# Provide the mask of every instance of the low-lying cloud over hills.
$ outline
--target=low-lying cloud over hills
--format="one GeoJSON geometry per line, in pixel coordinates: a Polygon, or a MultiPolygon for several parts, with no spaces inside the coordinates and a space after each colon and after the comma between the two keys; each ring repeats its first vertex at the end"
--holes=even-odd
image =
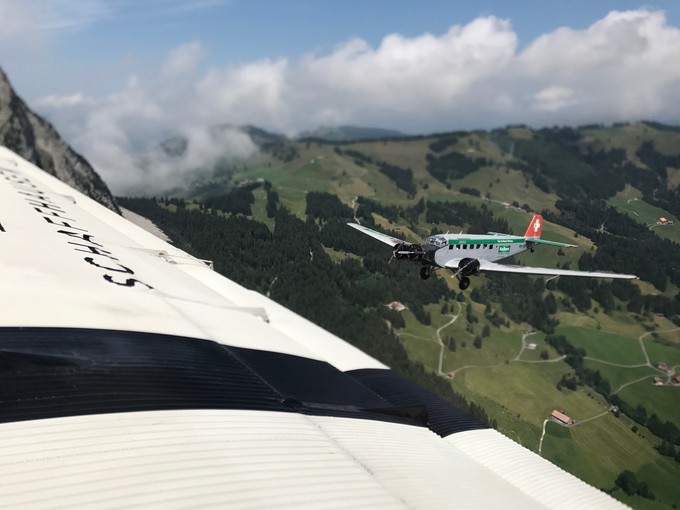
{"type": "Polygon", "coordinates": [[[223,151],[245,156],[255,149],[251,142],[235,131],[212,148],[209,133],[210,126],[227,123],[256,125],[291,135],[317,126],[346,124],[379,126],[411,133],[494,127],[516,122],[534,125],[579,124],[650,119],[676,124],[680,119],[680,28],[669,25],[663,11],[641,10],[611,13],[582,31],[564,27],[540,36],[521,48],[510,21],[491,16],[478,18],[465,25],[454,25],[445,33],[407,37],[397,34],[387,35],[376,48],[359,38],[345,41],[329,54],[310,53],[298,59],[276,58],[202,70],[201,64],[208,50],[200,41],[188,42],[171,51],[146,80],[131,75],[123,89],[102,99],[88,97],[84,90],[61,96],[50,95],[34,102],[33,106],[50,117],[64,135],[89,158],[117,193],[142,184],[132,154],[153,146],[175,134],[202,142],[201,149],[187,161],[174,162],[159,177],[171,179],[190,165],[208,164],[223,151]]]}

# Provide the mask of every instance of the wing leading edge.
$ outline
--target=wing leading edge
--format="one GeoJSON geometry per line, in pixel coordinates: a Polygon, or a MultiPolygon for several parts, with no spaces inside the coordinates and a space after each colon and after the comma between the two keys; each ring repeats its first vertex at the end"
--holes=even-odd
{"type": "Polygon", "coordinates": [[[405,242],[405,241],[379,232],[355,223],[346,223],[351,227],[380,241],[393,247],[394,247],[405,242]]]}
{"type": "Polygon", "coordinates": [[[577,245],[546,240],[541,239],[525,238],[528,243],[540,244],[552,246],[569,248],[573,248],[577,247],[577,245]]]}
{"type": "Polygon", "coordinates": [[[636,275],[604,272],[594,272],[547,268],[541,268],[525,266],[510,265],[500,264],[481,259],[479,259],[480,265],[479,270],[487,272],[510,273],[536,275],[559,276],[572,276],[587,277],[604,278],[627,279],[638,279],[636,275]]]}

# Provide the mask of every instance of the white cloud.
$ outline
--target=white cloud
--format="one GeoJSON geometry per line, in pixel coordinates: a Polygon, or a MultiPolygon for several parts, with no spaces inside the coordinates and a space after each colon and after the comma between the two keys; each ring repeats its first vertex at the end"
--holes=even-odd
{"type": "MultiPolygon", "coordinates": [[[[637,11],[613,12],[581,32],[563,28],[539,38],[517,57],[517,79],[532,88],[540,88],[558,83],[560,88],[572,90],[571,102],[556,110],[568,113],[570,119],[579,122],[623,120],[637,120],[641,118],[655,118],[672,122],[680,122],[680,65],[680,30],[668,24],[663,12],[637,11]]],[[[557,114],[556,121],[564,118],[557,114]]]]}
{"type": "Polygon", "coordinates": [[[163,66],[162,74],[172,77],[183,76],[194,72],[205,53],[204,49],[200,42],[195,41],[183,44],[171,51],[163,66]]]}
{"type": "Polygon", "coordinates": [[[7,40],[15,37],[29,27],[35,18],[36,14],[31,4],[27,2],[18,2],[11,0],[0,0],[0,40],[7,40]]]}
{"type": "Polygon", "coordinates": [[[296,105],[290,102],[291,94],[288,81],[291,76],[289,62],[283,58],[275,61],[264,60],[233,68],[211,70],[196,84],[194,100],[198,107],[194,113],[207,121],[211,119],[246,124],[255,124],[286,131],[292,128],[290,108],[296,105]]]}
{"type": "Polygon", "coordinates": [[[478,19],[465,26],[455,26],[441,36],[427,34],[410,39],[394,34],[386,37],[375,51],[362,40],[353,40],[341,46],[331,55],[323,57],[308,55],[296,67],[293,74],[299,75],[298,87],[311,89],[319,102],[324,103],[324,115],[328,116],[330,107],[336,106],[335,116],[351,120],[365,112],[375,112],[388,117],[396,115],[410,116],[419,123],[432,116],[438,116],[444,111],[454,111],[470,101],[471,94],[508,65],[516,49],[517,39],[508,21],[491,17],[478,19]]]}
{"type": "Polygon", "coordinates": [[[56,95],[50,95],[37,99],[33,104],[34,107],[41,109],[52,109],[71,108],[82,105],[94,105],[94,100],[85,96],[85,95],[81,92],[70,95],[64,95],[60,96],[56,95]]]}
{"type": "Polygon", "coordinates": [[[22,33],[43,31],[54,32],[66,30],[76,30],[94,25],[98,22],[125,13],[136,15],[144,15],[183,14],[218,7],[226,4],[228,0],[157,0],[144,2],[139,0],[0,0],[0,39],[8,39],[22,33]]]}
{"type": "Polygon", "coordinates": [[[129,78],[125,88],[83,110],[77,94],[71,98],[45,97],[38,103],[60,127],[65,129],[65,137],[84,153],[114,191],[121,194],[152,192],[158,193],[185,186],[199,179],[198,169],[205,171],[222,158],[242,158],[253,154],[256,148],[248,136],[234,128],[215,129],[225,118],[211,106],[217,97],[216,92],[204,102],[198,99],[201,93],[196,83],[180,79],[168,80],[168,73],[191,69],[201,56],[200,46],[187,45],[174,50],[160,67],[165,71],[155,83],[145,83],[134,75],[129,78]],[[187,151],[178,157],[170,157],[161,150],[160,143],[174,136],[184,137],[189,142],[187,151]]]}
{"type": "MultiPolygon", "coordinates": [[[[233,130],[227,140],[216,140],[209,127],[221,124],[252,124],[290,134],[321,125],[348,123],[395,128],[411,133],[498,126],[518,122],[536,125],[605,122],[646,118],[672,122],[680,120],[680,29],[669,25],[663,12],[639,10],[611,13],[584,30],[561,28],[537,38],[521,51],[510,22],[490,16],[477,19],[464,26],[452,26],[445,34],[426,34],[410,38],[397,34],[387,35],[376,48],[357,38],[342,43],[327,55],[309,54],[299,59],[266,59],[235,66],[216,67],[200,73],[198,65],[206,54],[200,42],[187,43],[171,51],[166,61],[158,66],[156,80],[131,81],[125,89],[87,108],[84,121],[68,123],[73,129],[68,135],[93,162],[116,191],[147,181],[136,169],[129,152],[152,148],[169,136],[180,132],[195,142],[195,151],[182,162],[189,167],[214,160],[222,154],[241,155],[254,149],[233,130]]],[[[167,169],[167,162],[159,162],[163,175],[172,176],[168,181],[181,182],[181,168],[167,169]]],[[[66,111],[46,102],[42,108],[49,109],[56,122],[66,111]]]]}
{"type": "Polygon", "coordinates": [[[112,5],[105,0],[29,0],[35,7],[36,11],[41,12],[39,27],[46,29],[53,30],[78,29],[92,24],[111,15],[113,11],[112,5]]]}
{"type": "Polygon", "coordinates": [[[8,37],[23,32],[33,32],[39,30],[53,30],[74,29],[89,25],[112,14],[113,6],[109,0],[0,0],[0,24],[3,28],[1,37],[8,37]]]}
{"type": "Polygon", "coordinates": [[[535,101],[534,104],[537,109],[552,112],[556,112],[573,104],[574,91],[567,87],[555,86],[551,86],[540,91],[534,97],[535,101]]]}
{"type": "Polygon", "coordinates": [[[182,0],[174,7],[174,11],[179,12],[187,12],[194,11],[216,7],[224,4],[227,2],[224,0],[182,0]]]}

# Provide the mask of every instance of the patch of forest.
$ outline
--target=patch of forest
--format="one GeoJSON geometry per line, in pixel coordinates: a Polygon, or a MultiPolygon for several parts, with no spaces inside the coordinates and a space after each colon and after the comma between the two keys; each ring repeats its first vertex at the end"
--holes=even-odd
{"type": "MultiPolygon", "coordinates": [[[[605,268],[617,272],[636,274],[656,287],[662,292],[666,290],[668,280],[680,286],[680,246],[671,241],[661,238],[643,224],[639,223],[600,200],[559,199],[556,204],[561,214],[556,214],[550,211],[543,211],[545,219],[565,226],[593,240],[598,249],[592,254],[584,253],[578,263],[581,270],[590,270],[596,267],[605,268]]],[[[676,299],[675,304],[667,303],[671,315],[680,313],[680,302],[676,299]]],[[[664,312],[661,308],[652,311],[664,312]]]]}

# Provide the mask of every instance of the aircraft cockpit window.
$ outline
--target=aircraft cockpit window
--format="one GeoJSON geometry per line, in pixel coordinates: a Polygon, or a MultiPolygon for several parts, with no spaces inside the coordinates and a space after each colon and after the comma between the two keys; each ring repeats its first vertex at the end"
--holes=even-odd
{"type": "Polygon", "coordinates": [[[442,247],[446,246],[447,242],[447,241],[444,237],[440,236],[432,236],[427,239],[427,242],[438,247],[442,247]]]}

